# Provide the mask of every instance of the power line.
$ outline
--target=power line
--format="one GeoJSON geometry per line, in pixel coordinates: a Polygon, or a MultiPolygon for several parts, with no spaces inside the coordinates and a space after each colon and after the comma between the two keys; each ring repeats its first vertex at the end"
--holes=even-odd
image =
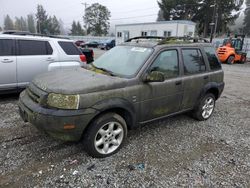
{"type": "Polygon", "coordinates": [[[114,19],[110,19],[110,21],[120,20],[127,19],[139,18],[146,17],[157,16],[157,14],[150,14],[148,15],[138,16],[130,17],[120,18],[114,19]]]}
{"type": "Polygon", "coordinates": [[[151,8],[137,9],[126,11],[113,11],[110,13],[128,13],[138,11],[151,10],[155,9],[157,8],[152,8],[151,6],[151,8]]]}

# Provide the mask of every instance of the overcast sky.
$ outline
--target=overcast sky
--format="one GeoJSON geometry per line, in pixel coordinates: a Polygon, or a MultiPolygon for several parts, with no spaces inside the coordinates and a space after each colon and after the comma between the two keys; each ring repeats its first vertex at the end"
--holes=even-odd
{"type": "Polygon", "coordinates": [[[83,23],[82,18],[84,11],[84,5],[81,3],[88,3],[89,5],[97,2],[101,4],[106,6],[111,12],[111,24],[129,23],[136,22],[148,22],[156,20],[159,8],[157,4],[157,0],[0,0],[0,26],[3,26],[4,17],[9,14],[13,20],[17,15],[17,17],[24,16],[31,13],[35,14],[37,4],[42,4],[49,15],[56,15],[57,17],[62,19],[66,27],[70,27],[73,20],[80,21],[83,23]]]}

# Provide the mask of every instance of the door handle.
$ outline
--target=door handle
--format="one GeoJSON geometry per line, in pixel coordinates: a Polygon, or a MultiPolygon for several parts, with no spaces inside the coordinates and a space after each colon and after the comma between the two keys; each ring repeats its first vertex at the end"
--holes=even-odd
{"type": "Polygon", "coordinates": [[[12,60],[8,59],[4,59],[0,62],[5,63],[12,63],[14,61],[12,60]]]}
{"type": "Polygon", "coordinates": [[[204,76],[204,78],[205,80],[209,78],[209,76],[204,76]]]}
{"type": "Polygon", "coordinates": [[[51,62],[55,60],[52,58],[47,58],[46,62],[47,61],[51,62]]]}
{"type": "Polygon", "coordinates": [[[177,81],[176,80],[175,85],[181,85],[182,83],[182,81],[177,81]]]}

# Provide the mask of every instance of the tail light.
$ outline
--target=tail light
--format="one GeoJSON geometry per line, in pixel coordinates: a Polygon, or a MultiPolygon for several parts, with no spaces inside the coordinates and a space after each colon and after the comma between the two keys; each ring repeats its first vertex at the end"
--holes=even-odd
{"type": "Polygon", "coordinates": [[[81,53],[80,58],[81,61],[86,63],[87,62],[86,57],[86,56],[82,54],[81,53]]]}

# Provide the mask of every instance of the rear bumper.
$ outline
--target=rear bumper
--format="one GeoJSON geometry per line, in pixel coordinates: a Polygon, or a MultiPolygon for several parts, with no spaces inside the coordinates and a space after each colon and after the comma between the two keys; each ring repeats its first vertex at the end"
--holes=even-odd
{"type": "Polygon", "coordinates": [[[21,93],[19,101],[19,111],[20,115],[24,121],[32,124],[38,129],[48,134],[54,138],[65,141],[78,141],[81,139],[83,132],[91,120],[96,114],[96,110],[92,109],[76,110],[67,110],[47,109],[42,107],[38,104],[33,101],[29,97],[26,93],[26,91],[21,93]],[[75,129],[64,129],[64,125],[75,125],[75,129]]]}

